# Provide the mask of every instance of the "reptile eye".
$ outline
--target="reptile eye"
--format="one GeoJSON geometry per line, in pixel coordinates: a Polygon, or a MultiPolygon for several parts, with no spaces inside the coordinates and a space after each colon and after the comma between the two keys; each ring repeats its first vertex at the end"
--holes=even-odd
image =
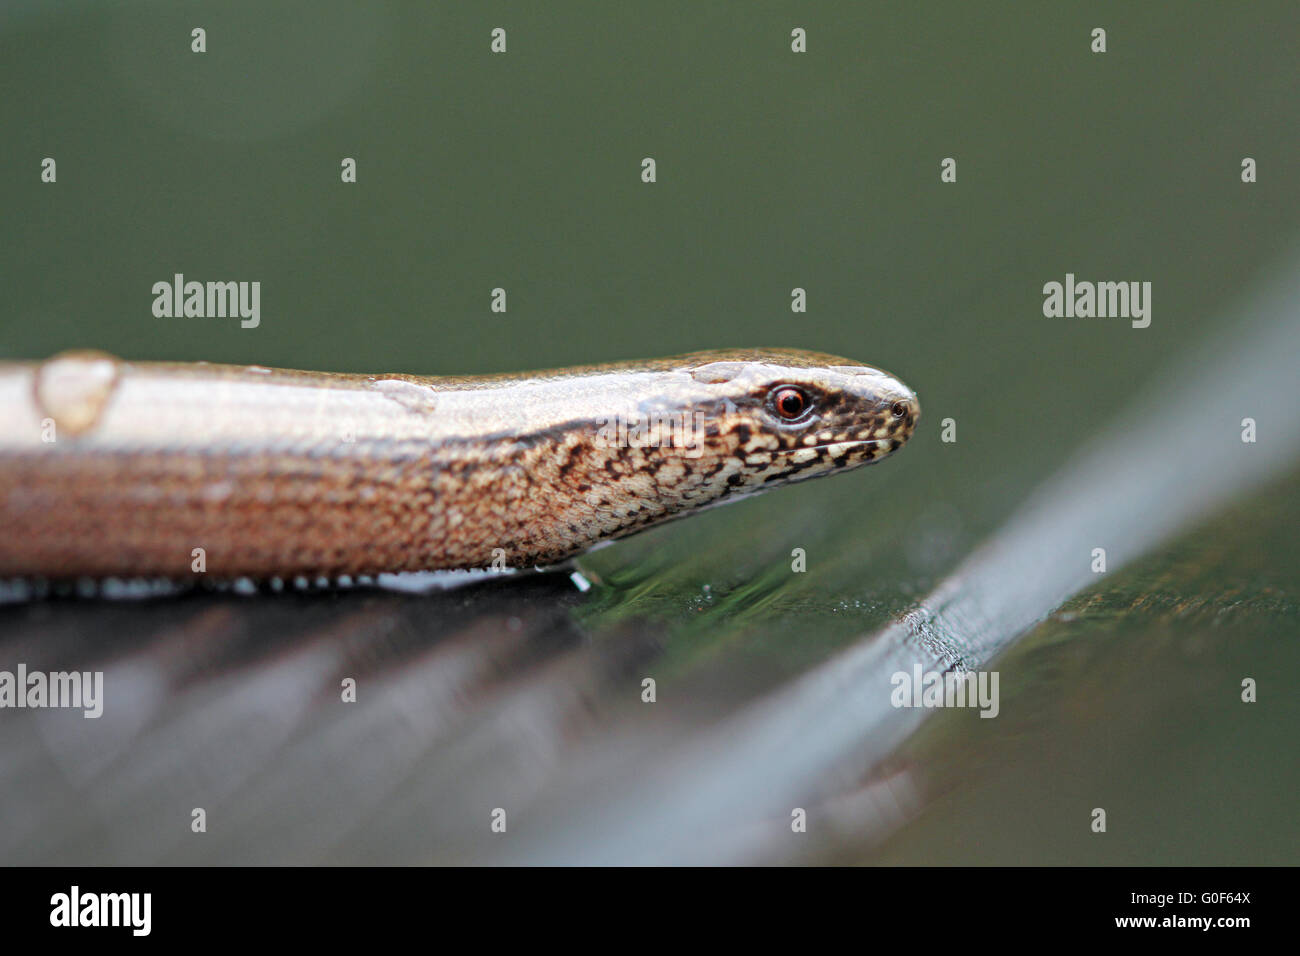
{"type": "Polygon", "coordinates": [[[771,402],[773,408],[779,417],[787,421],[795,421],[802,417],[811,407],[811,398],[802,390],[792,386],[783,386],[778,388],[772,393],[771,402]]]}
{"type": "Polygon", "coordinates": [[[907,408],[906,404],[902,401],[897,401],[892,404],[891,409],[892,415],[896,418],[902,418],[906,414],[907,408]]]}

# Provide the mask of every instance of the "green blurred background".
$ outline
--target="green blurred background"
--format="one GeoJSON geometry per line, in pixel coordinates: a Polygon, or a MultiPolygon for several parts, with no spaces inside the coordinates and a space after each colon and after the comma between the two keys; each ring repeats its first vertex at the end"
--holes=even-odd
{"type": "MultiPolygon", "coordinates": [[[[2,358],[34,358],[86,346],[137,359],[203,360],[329,370],[475,373],[587,363],[730,346],[790,344],[889,368],[919,392],[926,418],[908,450],[879,469],[787,490],[632,539],[583,562],[601,583],[575,612],[592,641],[609,640],[629,620],[663,635],[657,672],[682,684],[682,734],[724,716],[909,608],[1101,425],[1128,414],[1134,390],[1199,342],[1296,237],[1300,206],[1295,3],[1203,4],[386,3],[9,3],[0,15],[2,358]],[[1153,283],[1153,324],[1043,318],[1041,287],[1066,275],[1153,283]],[[235,319],[155,319],[151,285],[178,272],[200,280],[261,280],[261,327],[243,331],[235,319]],[[789,574],[790,548],[808,549],[809,574],[789,574]],[[508,53],[489,52],[491,28],[507,29],[508,53]],[[956,419],[959,442],[940,444],[939,422],[956,419]],[[1258,160],[1259,182],[1241,183],[1242,157],[1258,160]],[[791,313],[791,288],[807,289],[808,313],[791,313]],[[340,182],[342,158],[358,160],[358,183],[340,182]],[[507,289],[508,313],[489,311],[492,288],[507,289]],[[1108,52],[1091,53],[1091,28],[1106,28],[1108,52]],[[57,184],[39,182],[45,156],[57,159],[57,184]],[[808,53],[790,52],[792,28],[807,30],[808,53]],[[656,159],[658,182],[640,182],[641,158],[656,159]],[[957,159],[957,183],[939,182],[943,158],[957,159]],[[190,52],[191,28],[206,29],[207,53],[190,52]]],[[[1003,720],[935,719],[901,760],[920,762],[939,797],[883,847],[844,841],[828,859],[898,862],[1296,862],[1295,786],[1297,709],[1268,695],[1236,732],[1187,697],[1231,692],[1242,670],[1268,668],[1274,696],[1297,667],[1297,586],[1295,528],[1295,476],[1208,527],[1072,606],[1070,625],[1049,622],[1012,652],[1003,720]],[[1078,813],[1043,797],[1082,775],[1091,790],[1107,782],[1146,834],[1118,857],[1060,836],[1078,813]],[[1166,603],[1219,601],[1231,586],[1233,614],[1180,617],[1166,603]]]]}

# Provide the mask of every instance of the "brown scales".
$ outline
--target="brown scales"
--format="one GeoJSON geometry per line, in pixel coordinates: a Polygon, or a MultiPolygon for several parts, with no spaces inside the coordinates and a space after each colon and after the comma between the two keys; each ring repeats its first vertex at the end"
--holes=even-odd
{"type": "MultiPolygon", "coordinates": [[[[287,372],[208,366],[120,365],[107,390],[78,380],[77,358],[59,360],[58,376],[39,376],[40,365],[0,365],[0,391],[32,396],[27,407],[11,409],[0,437],[0,575],[193,577],[201,548],[204,575],[263,578],[555,564],[593,546],[722,501],[788,482],[850,469],[882,458],[908,440],[920,411],[914,395],[886,373],[813,352],[731,350],[662,360],[482,379],[319,375],[287,372]],[[602,422],[628,407],[703,415],[702,446],[610,444],[599,431],[602,422]],[[813,415],[792,425],[774,416],[767,400],[774,387],[796,385],[813,400],[813,415]],[[51,407],[78,424],[52,443],[38,441],[33,430],[52,421],[51,407]],[[195,402],[194,414],[168,418],[185,401],[195,402]],[[93,395],[91,415],[76,396],[93,395]],[[244,425],[220,418],[239,413],[244,425]]],[[[85,361],[102,384],[106,356],[85,361]]]]}

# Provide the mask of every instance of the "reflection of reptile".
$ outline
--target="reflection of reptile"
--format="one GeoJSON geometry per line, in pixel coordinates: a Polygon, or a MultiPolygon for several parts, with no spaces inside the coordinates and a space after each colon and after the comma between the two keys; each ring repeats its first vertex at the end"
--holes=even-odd
{"type": "Polygon", "coordinates": [[[199,364],[127,363],[97,352],[66,353],[41,364],[0,364],[0,575],[189,577],[198,569],[217,576],[343,575],[405,570],[549,564],[675,516],[781,484],[879,461],[908,440],[920,412],[914,393],[888,374],[831,356],[792,350],[728,350],[664,359],[491,377],[427,378],[404,375],[348,375],[199,364]]]}

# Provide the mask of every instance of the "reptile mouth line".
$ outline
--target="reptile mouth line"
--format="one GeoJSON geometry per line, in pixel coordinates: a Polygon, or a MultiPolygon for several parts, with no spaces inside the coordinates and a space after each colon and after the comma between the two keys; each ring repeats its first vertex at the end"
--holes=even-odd
{"type": "Polygon", "coordinates": [[[810,445],[781,450],[778,454],[788,455],[804,451],[811,451],[842,447],[849,449],[856,447],[868,445],[878,445],[887,443],[896,442],[901,445],[904,439],[884,438],[882,439],[856,440],[810,445]]]}

